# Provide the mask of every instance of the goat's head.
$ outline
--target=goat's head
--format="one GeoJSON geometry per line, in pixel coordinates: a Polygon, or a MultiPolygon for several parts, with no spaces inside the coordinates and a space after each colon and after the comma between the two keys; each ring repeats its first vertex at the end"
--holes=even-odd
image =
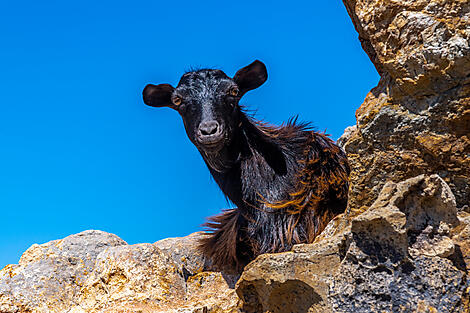
{"type": "Polygon", "coordinates": [[[182,116],[187,135],[200,151],[206,154],[212,154],[216,153],[229,144],[239,123],[239,116],[240,110],[238,104],[241,97],[248,91],[257,88],[267,80],[267,73],[265,65],[257,60],[241,69],[231,78],[220,70],[205,69],[186,73],[182,77],[176,88],[168,84],[152,85],[147,85],[143,91],[143,97],[145,104],[155,107],[169,107],[176,110],[182,116]]]}

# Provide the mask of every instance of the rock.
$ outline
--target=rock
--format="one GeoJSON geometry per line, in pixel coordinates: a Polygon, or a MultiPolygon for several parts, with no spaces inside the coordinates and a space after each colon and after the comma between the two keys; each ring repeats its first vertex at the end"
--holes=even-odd
{"type": "Polygon", "coordinates": [[[422,174],[438,174],[448,183],[456,197],[458,206],[470,204],[470,52],[468,40],[470,35],[470,2],[463,0],[374,1],[343,0],[360,38],[363,47],[376,67],[381,77],[378,87],[372,89],[356,113],[357,127],[344,145],[352,166],[350,198],[350,207],[353,212],[360,212],[373,203],[385,183],[390,180],[397,182],[422,174]]]}
{"type": "Polygon", "coordinates": [[[124,308],[128,311],[131,307],[136,312],[187,312],[232,312],[238,305],[238,299],[233,288],[234,282],[219,272],[206,271],[205,267],[206,261],[202,255],[197,249],[197,240],[201,236],[200,232],[185,237],[169,238],[159,241],[154,244],[138,244],[129,246],[110,248],[99,255],[96,261],[94,269],[85,283],[78,300],[79,306],[85,312],[115,312],[124,308]]]}
{"type": "Polygon", "coordinates": [[[469,3],[465,0],[432,0],[398,1],[394,0],[380,1],[343,0],[356,29],[363,47],[376,67],[381,76],[389,76],[394,82],[392,88],[398,95],[423,96],[445,92],[459,85],[468,83],[468,74],[470,67],[469,26],[470,20],[469,3]]]}
{"type": "Polygon", "coordinates": [[[18,265],[7,265],[0,273],[0,312],[68,312],[73,313],[98,312],[236,312],[239,302],[234,289],[236,278],[205,268],[206,261],[198,251],[195,244],[201,233],[196,233],[182,238],[169,238],[155,243],[128,245],[117,236],[99,231],[86,231],[81,233],[40,245],[34,245],[23,254],[18,265]]]}
{"type": "Polygon", "coordinates": [[[336,143],[341,147],[344,148],[345,143],[347,142],[352,135],[357,129],[356,125],[352,125],[354,126],[350,126],[345,129],[343,135],[339,138],[338,139],[336,143]]]}
{"type": "Polygon", "coordinates": [[[236,286],[237,294],[243,302],[243,309],[247,312],[270,312],[274,313],[287,312],[333,312],[328,299],[329,287],[332,280],[332,273],[339,267],[342,260],[341,248],[345,243],[344,235],[341,234],[324,241],[319,244],[303,245],[294,247],[293,252],[261,255],[254,261],[247,266],[236,286]]]}
{"type": "Polygon", "coordinates": [[[73,303],[88,275],[93,269],[95,261],[100,253],[109,247],[115,247],[127,245],[124,241],[115,235],[99,231],[92,230],[73,235],[60,240],[56,240],[40,245],[35,244],[26,251],[21,258],[18,265],[7,265],[0,273],[0,312],[37,312],[66,311],[73,303]]]}
{"type": "Polygon", "coordinates": [[[218,272],[202,272],[188,278],[187,283],[187,295],[185,309],[189,312],[201,313],[210,312],[218,313],[221,312],[227,313],[232,312],[239,312],[240,301],[236,294],[234,287],[236,280],[234,281],[233,276],[226,276],[222,273],[218,272]]]}
{"type": "Polygon", "coordinates": [[[423,311],[450,312],[464,312],[468,310],[470,285],[466,274],[470,264],[470,213],[457,210],[455,198],[446,182],[437,175],[421,175],[399,183],[390,182],[385,185],[375,202],[363,213],[352,218],[344,214],[331,221],[326,230],[313,244],[296,245],[291,252],[262,255],[248,265],[233,289],[236,278],[210,270],[210,264],[198,253],[196,244],[201,232],[179,238],[170,238],[151,244],[128,245],[116,236],[98,231],[89,231],[41,245],[34,245],[24,253],[18,265],[9,265],[0,272],[0,312],[183,312],[368,312],[373,311],[396,312],[423,311]]]}
{"type": "Polygon", "coordinates": [[[465,263],[461,253],[456,253],[459,236],[468,236],[468,223],[464,227],[458,217],[454,197],[447,184],[438,175],[426,176],[422,175],[399,183],[387,183],[372,206],[364,213],[354,218],[342,232],[308,245],[295,246],[292,252],[262,255],[247,266],[236,286],[237,293],[243,301],[243,309],[249,312],[413,312],[417,311],[436,312],[465,312],[470,308],[468,304],[470,283],[467,279],[466,270],[457,265],[465,263]],[[460,234],[452,238],[453,230],[460,234]]]}
{"type": "Polygon", "coordinates": [[[186,277],[198,274],[208,268],[207,262],[206,261],[200,250],[197,249],[198,241],[204,233],[202,232],[197,232],[185,237],[167,238],[156,242],[153,244],[162,251],[170,256],[172,260],[177,266],[179,271],[186,277]]]}
{"type": "Polygon", "coordinates": [[[171,258],[152,244],[135,244],[137,245],[110,248],[100,254],[95,263],[95,267],[82,288],[78,303],[86,312],[99,312],[117,306],[138,306],[144,303],[149,307],[156,307],[162,303],[174,303],[184,298],[185,288],[184,278],[180,274],[171,258]]]}

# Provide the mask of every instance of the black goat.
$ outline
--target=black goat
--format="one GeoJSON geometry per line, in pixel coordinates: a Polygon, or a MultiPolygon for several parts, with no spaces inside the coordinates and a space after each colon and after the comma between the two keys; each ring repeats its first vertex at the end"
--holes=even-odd
{"type": "Polygon", "coordinates": [[[279,127],[270,126],[254,120],[243,111],[238,102],[246,92],[262,85],[267,79],[266,67],[262,62],[256,61],[239,70],[232,79],[220,70],[203,69],[184,74],[176,88],[168,84],[147,85],[143,92],[144,102],[149,106],[174,108],[181,115],[188,137],[200,152],[215,180],[224,193],[237,207],[210,218],[206,226],[211,230],[201,242],[201,249],[220,269],[228,271],[239,271],[259,254],[286,251],[295,244],[312,242],[334,216],[344,212],[347,201],[349,167],[345,153],[326,135],[312,131],[307,124],[298,124],[294,119],[279,127]]]}

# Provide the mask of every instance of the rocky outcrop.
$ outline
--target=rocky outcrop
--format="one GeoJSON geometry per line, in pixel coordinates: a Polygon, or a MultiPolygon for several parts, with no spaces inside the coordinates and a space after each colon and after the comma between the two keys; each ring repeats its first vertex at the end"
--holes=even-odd
{"type": "Polygon", "coordinates": [[[348,212],[333,219],[313,244],[295,246],[290,252],[262,255],[248,265],[239,278],[212,270],[211,265],[196,248],[201,232],[180,238],[170,238],[151,244],[129,245],[114,235],[98,231],[88,231],[41,245],[34,245],[26,251],[17,265],[9,265],[0,271],[0,312],[271,312],[470,312],[470,282],[467,275],[470,265],[470,98],[470,2],[463,0],[343,0],[357,30],[363,47],[381,75],[381,81],[368,95],[356,113],[357,125],[348,128],[338,142],[346,149],[352,168],[348,212]]]}
{"type": "Polygon", "coordinates": [[[341,232],[308,245],[297,246],[290,252],[273,255],[263,255],[248,265],[237,284],[237,293],[243,301],[243,309],[247,312],[457,312],[466,312],[470,310],[468,293],[470,286],[467,275],[469,257],[468,244],[460,245],[467,238],[469,213],[457,211],[453,194],[447,184],[438,175],[426,176],[422,175],[399,183],[387,182],[377,199],[366,212],[354,218],[341,232]]]}
{"type": "Polygon", "coordinates": [[[86,231],[82,233],[70,236],[61,240],[57,240],[41,245],[33,244],[22,256],[18,265],[7,265],[0,273],[0,312],[45,312],[49,309],[56,312],[65,311],[72,305],[80,287],[85,281],[89,273],[93,270],[96,259],[99,253],[109,247],[119,247],[127,244],[115,235],[97,231],[86,231]]]}
{"type": "Polygon", "coordinates": [[[470,3],[465,0],[425,0],[405,1],[393,0],[381,1],[343,0],[356,29],[363,47],[382,77],[378,86],[372,89],[356,113],[357,127],[344,146],[353,167],[351,178],[350,209],[362,211],[373,203],[385,183],[390,180],[397,182],[422,174],[438,174],[448,183],[456,197],[458,207],[470,203],[470,3]]]}
{"type": "Polygon", "coordinates": [[[0,312],[267,312],[275,313],[290,312],[468,312],[470,307],[468,271],[470,264],[470,213],[457,209],[454,195],[444,180],[437,175],[421,175],[399,183],[387,182],[375,202],[363,213],[351,219],[341,215],[331,222],[321,238],[312,244],[298,245],[290,252],[262,255],[247,266],[239,279],[210,270],[210,265],[195,248],[200,232],[181,238],[170,238],[151,244],[129,245],[114,235],[98,231],[87,231],[41,245],[34,245],[24,253],[18,265],[9,265],[0,272],[0,312]]]}
{"type": "Polygon", "coordinates": [[[187,237],[166,239],[152,244],[144,244],[128,245],[115,235],[99,231],[86,231],[66,238],[39,245],[34,245],[24,253],[18,265],[9,265],[0,272],[0,312],[156,312],[231,312],[238,307],[239,300],[234,291],[235,278],[211,271],[209,267],[196,249],[195,241],[202,234],[196,233],[187,237]]]}

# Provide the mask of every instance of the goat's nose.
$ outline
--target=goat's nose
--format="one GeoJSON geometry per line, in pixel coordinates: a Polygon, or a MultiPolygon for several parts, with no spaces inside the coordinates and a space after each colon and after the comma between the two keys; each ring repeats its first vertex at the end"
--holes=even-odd
{"type": "Polygon", "coordinates": [[[216,121],[212,120],[212,121],[201,122],[199,126],[199,131],[201,135],[205,136],[209,136],[217,133],[219,129],[219,123],[216,121]]]}

